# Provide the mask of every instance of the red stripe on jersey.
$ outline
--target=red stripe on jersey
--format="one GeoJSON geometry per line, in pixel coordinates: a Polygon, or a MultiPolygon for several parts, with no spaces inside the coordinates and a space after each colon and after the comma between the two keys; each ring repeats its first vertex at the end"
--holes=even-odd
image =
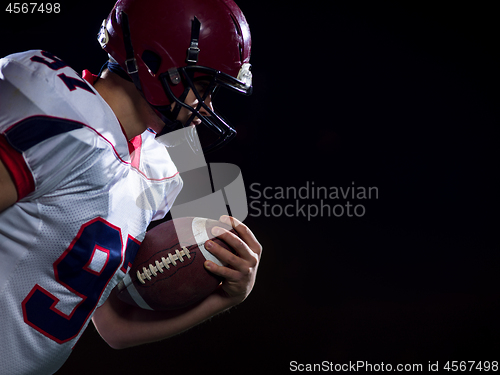
{"type": "Polygon", "coordinates": [[[128,143],[129,152],[131,157],[131,164],[133,168],[139,169],[140,165],[140,157],[141,153],[142,139],[141,135],[138,135],[130,140],[128,143]]]}
{"type": "Polygon", "coordinates": [[[8,142],[5,136],[1,133],[0,138],[0,158],[9,172],[12,178],[17,190],[19,200],[35,190],[35,185],[33,177],[30,170],[27,165],[22,154],[14,149],[8,142]]]}

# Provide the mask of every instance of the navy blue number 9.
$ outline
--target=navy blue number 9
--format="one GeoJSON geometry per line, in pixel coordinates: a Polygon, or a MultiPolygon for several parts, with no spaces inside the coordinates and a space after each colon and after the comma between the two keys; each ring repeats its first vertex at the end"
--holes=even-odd
{"type": "MultiPolygon", "coordinates": [[[[122,259],[122,243],[120,229],[100,218],[97,218],[82,226],[78,234],[69,247],[54,264],[55,280],[82,299],[68,316],[55,307],[59,300],[56,297],[37,284],[22,303],[25,322],[46,336],[59,343],[67,342],[77,336],[86,323],[97,304],[104,290],[121,263],[122,259]],[[97,249],[107,257],[99,269],[93,269],[89,266],[97,249]]],[[[134,259],[140,244],[129,237],[126,250],[131,252],[125,257],[134,259]]]]}

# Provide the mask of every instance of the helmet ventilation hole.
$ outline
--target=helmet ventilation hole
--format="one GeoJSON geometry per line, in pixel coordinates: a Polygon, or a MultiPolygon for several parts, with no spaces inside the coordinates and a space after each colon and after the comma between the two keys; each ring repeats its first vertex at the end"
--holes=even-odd
{"type": "Polygon", "coordinates": [[[161,63],[161,57],[157,54],[154,52],[149,50],[145,50],[142,55],[142,59],[150,71],[151,73],[156,74],[158,71],[160,67],[161,63]]]}

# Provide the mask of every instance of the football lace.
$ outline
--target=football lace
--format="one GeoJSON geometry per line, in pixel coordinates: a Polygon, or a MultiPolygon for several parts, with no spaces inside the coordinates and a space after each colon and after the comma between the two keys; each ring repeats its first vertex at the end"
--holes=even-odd
{"type": "Polygon", "coordinates": [[[175,266],[177,265],[177,261],[184,262],[183,256],[186,256],[189,260],[191,257],[189,251],[184,245],[180,252],[177,248],[174,253],[176,254],[168,253],[167,257],[161,257],[161,261],[155,260],[155,264],[151,264],[147,267],[143,267],[142,274],[138,269],[137,274],[138,279],[142,284],[146,284],[146,280],[152,280],[152,276],[156,277],[158,272],[163,273],[165,267],[168,271],[170,269],[170,265],[175,266]]]}

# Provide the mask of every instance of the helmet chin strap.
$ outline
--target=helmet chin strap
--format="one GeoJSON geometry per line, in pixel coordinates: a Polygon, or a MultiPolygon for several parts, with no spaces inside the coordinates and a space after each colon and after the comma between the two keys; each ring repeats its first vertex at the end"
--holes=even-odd
{"type": "Polygon", "coordinates": [[[198,61],[198,56],[200,52],[199,43],[199,37],[201,25],[200,21],[195,17],[194,17],[192,21],[191,32],[191,39],[190,46],[187,50],[186,63],[189,65],[195,65],[198,61]]]}
{"type": "Polygon", "coordinates": [[[137,62],[134,56],[134,51],[132,45],[128,16],[125,12],[121,11],[122,23],[122,28],[123,38],[126,56],[125,65],[127,74],[129,75],[138,90],[142,93],[142,88],[139,77],[138,71],[138,67],[137,62]]]}

